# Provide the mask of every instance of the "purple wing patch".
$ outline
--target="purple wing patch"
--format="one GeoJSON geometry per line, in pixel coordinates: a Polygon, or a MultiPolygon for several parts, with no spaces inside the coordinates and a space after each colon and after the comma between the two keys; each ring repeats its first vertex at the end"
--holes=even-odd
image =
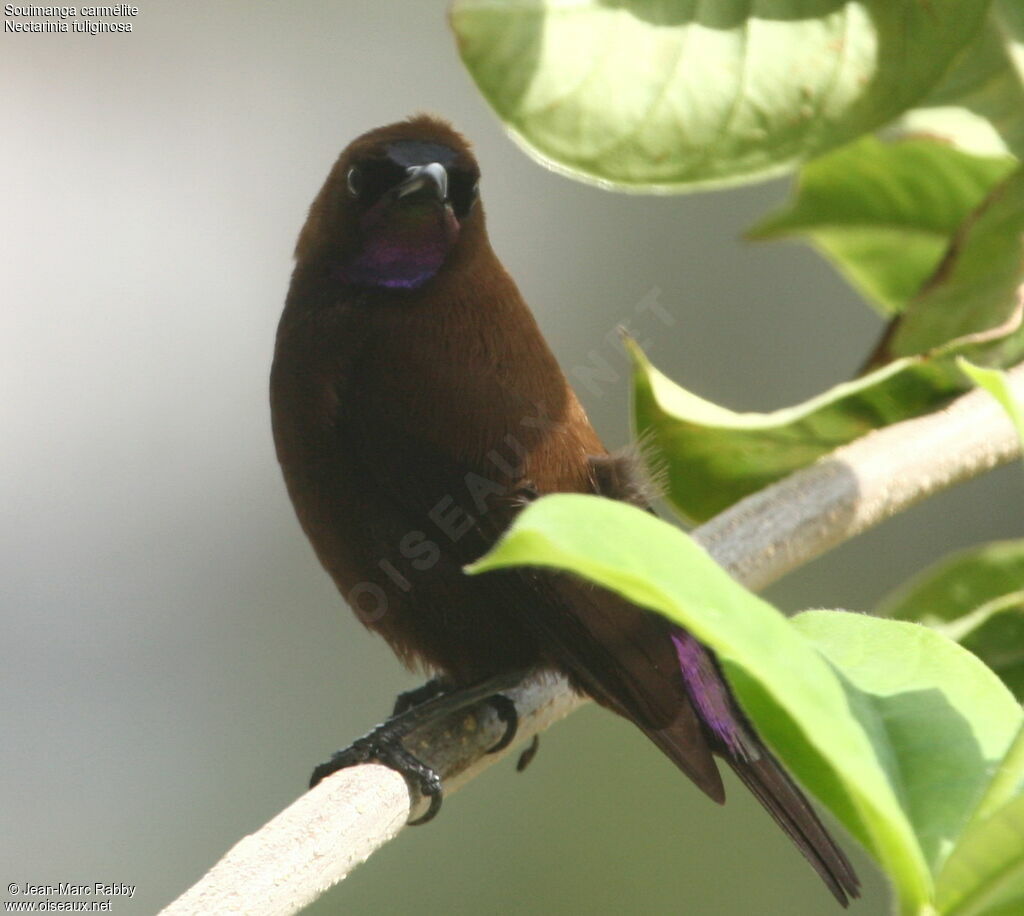
{"type": "Polygon", "coordinates": [[[695,639],[683,630],[673,630],[671,637],[674,644],[687,691],[700,718],[707,727],[725,746],[729,753],[742,760],[753,760],[760,756],[754,743],[749,740],[746,729],[738,716],[734,702],[728,688],[706,649],[695,639]]]}

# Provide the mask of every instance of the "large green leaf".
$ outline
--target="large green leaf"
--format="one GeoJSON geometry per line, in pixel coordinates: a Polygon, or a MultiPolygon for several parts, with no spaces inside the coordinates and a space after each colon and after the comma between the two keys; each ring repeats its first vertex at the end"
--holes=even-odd
{"type": "Polygon", "coordinates": [[[1024,540],[1008,540],[970,548],[945,558],[894,590],[878,606],[878,613],[894,618],[921,622],[956,640],[983,660],[999,675],[1018,698],[1024,699],[1024,540]]]}
{"type": "Polygon", "coordinates": [[[524,511],[492,552],[470,570],[475,573],[518,564],[551,567],[579,574],[675,621],[715,650],[742,705],[764,738],[797,777],[869,848],[894,881],[905,913],[924,912],[933,899],[931,868],[942,860],[977,807],[991,775],[1021,726],[1021,710],[996,677],[972,656],[924,627],[836,612],[813,612],[792,622],[730,578],[696,543],[678,530],[633,507],[596,497],[562,495],[541,499],[524,511]]]}
{"type": "Polygon", "coordinates": [[[513,135],[539,160],[578,179],[621,188],[672,191],[753,180],[779,172],[878,127],[919,102],[939,82],[958,53],[970,43],[982,24],[989,0],[706,0],[453,0],[451,20],[463,61],[479,88],[513,135]]]}
{"type": "Polygon", "coordinates": [[[909,816],[926,858],[933,872],[945,861],[985,793],[995,771],[1016,736],[1024,716],[1011,694],[992,672],[969,653],[932,630],[919,625],[850,613],[816,611],[799,614],[792,622],[838,668],[850,690],[857,693],[858,718],[874,739],[875,746],[889,749],[884,761],[889,779],[909,816]]]}
{"type": "Polygon", "coordinates": [[[817,246],[868,300],[886,314],[900,313],[937,267],[958,228],[997,182],[1007,176],[1014,166],[1014,159],[974,156],[932,139],[913,139],[888,144],[869,136],[809,162],[800,172],[793,201],[784,210],[765,219],[749,232],[750,238],[769,239],[790,236],[805,237],[817,246]]]}
{"type": "Polygon", "coordinates": [[[1021,65],[1024,55],[1024,14],[1019,0],[995,0],[986,23],[949,73],[922,102],[919,107],[908,112],[897,125],[901,132],[923,133],[944,139],[964,149],[989,154],[1011,152],[1020,157],[1024,154],[1024,70],[1021,65]]]}
{"type": "Polygon", "coordinates": [[[635,345],[629,345],[634,358],[634,416],[638,434],[645,443],[647,456],[667,484],[666,495],[683,517],[701,523],[744,497],[872,430],[935,409],[967,386],[951,359],[918,357],[898,360],[854,381],[843,383],[799,405],[767,413],[737,413],[702,399],[673,382],[651,365],[635,345]]]}

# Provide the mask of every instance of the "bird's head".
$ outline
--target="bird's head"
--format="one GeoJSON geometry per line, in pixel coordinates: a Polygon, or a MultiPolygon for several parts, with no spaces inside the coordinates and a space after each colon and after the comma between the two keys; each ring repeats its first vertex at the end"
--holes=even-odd
{"type": "Polygon", "coordinates": [[[466,140],[444,121],[423,115],[370,131],[353,141],[341,154],[314,203],[295,250],[299,264],[317,262],[341,283],[357,286],[415,290],[432,279],[451,260],[462,239],[482,232],[482,216],[477,199],[478,167],[466,140]]]}

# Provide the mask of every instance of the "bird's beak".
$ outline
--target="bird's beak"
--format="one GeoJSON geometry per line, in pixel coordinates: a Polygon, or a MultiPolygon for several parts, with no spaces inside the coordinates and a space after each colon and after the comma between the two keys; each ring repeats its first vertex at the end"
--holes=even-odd
{"type": "Polygon", "coordinates": [[[446,202],[448,195],[448,177],[444,166],[437,162],[433,162],[426,164],[407,168],[407,178],[397,187],[397,199],[401,199],[421,191],[436,198],[438,202],[446,202]]]}

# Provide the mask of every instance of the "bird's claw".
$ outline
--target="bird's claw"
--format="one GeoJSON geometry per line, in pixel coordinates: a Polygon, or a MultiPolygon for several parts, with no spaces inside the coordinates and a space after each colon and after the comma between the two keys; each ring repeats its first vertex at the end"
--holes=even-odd
{"type": "Polygon", "coordinates": [[[498,718],[506,727],[504,733],[497,743],[487,750],[489,754],[497,753],[509,746],[517,734],[519,718],[514,702],[502,694],[496,694],[487,698],[485,702],[493,708],[498,718]]]}
{"type": "Polygon", "coordinates": [[[530,744],[523,750],[518,759],[516,767],[517,772],[523,772],[532,761],[538,751],[539,745],[539,735],[535,734],[530,744]]]}
{"type": "Polygon", "coordinates": [[[365,737],[357,740],[347,748],[335,752],[330,759],[320,764],[314,769],[309,782],[309,788],[312,789],[324,779],[342,769],[368,762],[374,755],[365,737]]]}
{"type": "Polygon", "coordinates": [[[384,723],[346,748],[336,752],[331,758],[314,769],[310,782],[311,789],[325,778],[342,769],[370,762],[377,762],[399,773],[414,790],[429,801],[429,807],[425,814],[415,820],[409,821],[409,825],[420,825],[434,818],[441,808],[443,797],[442,779],[436,770],[424,763],[404,747],[399,736],[389,733],[388,723],[384,723]]]}

